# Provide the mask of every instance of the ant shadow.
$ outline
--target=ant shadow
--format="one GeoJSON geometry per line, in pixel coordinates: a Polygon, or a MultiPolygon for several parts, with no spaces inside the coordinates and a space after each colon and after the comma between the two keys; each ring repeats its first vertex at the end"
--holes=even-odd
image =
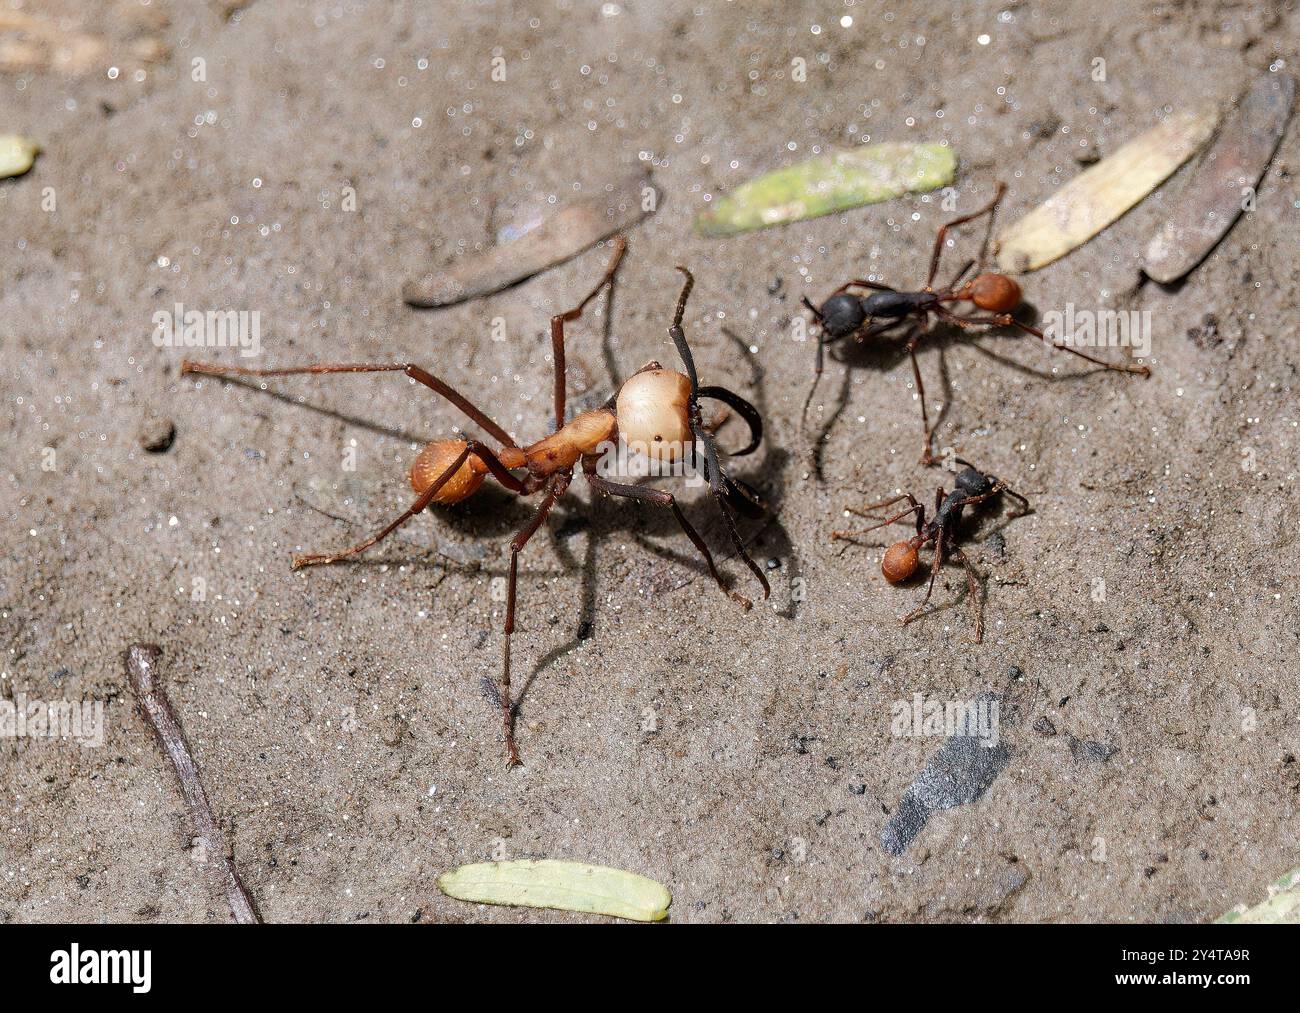
{"type": "Polygon", "coordinates": [[[381,424],[365,418],[302,400],[298,397],[267,387],[262,386],[260,382],[239,377],[221,377],[217,382],[243,388],[275,401],[315,413],[375,434],[423,446],[429,442],[429,437],[381,424]]]}
{"type": "MultiPolygon", "coordinates": [[[[597,625],[598,545],[618,533],[630,533],[638,547],[673,565],[691,571],[691,576],[656,594],[672,594],[700,579],[713,583],[707,567],[699,555],[676,551],[657,540],[683,537],[680,528],[669,511],[648,505],[608,501],[605,497],[593,496],[589,511],[581,514],[568,510],[560,524],[550,526],[552,545],[566,571],[581,567],[581,597],[574,636],[549,650],[539,659],[524,682],[514,704],[516,717],[537,677],[592,637],[597,625]],[[582,562],[578,563],[567,543],[578,532],[586,532],[582,562]]],[[[741,538],[747,549],[761,548],[763,557],[788,562],[792,579],[799,573],[799,563],[791,537],[779,519],[785,484],[777,482],[759,490],[766,494],[767,517],[754,528],[742,522],[741,538]]],[[[751,363],[751,401],[764,419],[768,417],[765,372],[736,332],[724,327],[723,332],[751,363]]],[[[714,522],[703,524],[693,520],[708,545],[726,544],[726,531],[707,490],[699,497],[681,505],[689,517],[711,509],[715,513],[714,522]]],[[[752,576],[734,551],[716,558],[727,584],[753,598],[751,591],[740,586],[752,576]]],[[[784,449],[769,447],[761,469],[752,469],[765,475],[784,475],[790,456],[784,449]]],[[[784,619],[796,618],[798,603],[792,598],[775,612],[784,619]]],[[[619,376],[611,345],[606,346],[606,359],[611,376],[619,376]]],[[[779,572],[759,560],[757,564],[771,574],[779,572]]],[[[733,476],[745,480],[748,475],[737,473],[733,476]]],[[[495,699],[496,690],[493,684],[490,695],[495,699]]]]}
{"type": "MultiPolygon", "coordinates": [[[[1054,354],[1052,347],[1010,327],[991,326],[976,332],[939,320],[922,340],[917,349],[919,368],[925,369],[924,353],[927,348],[936,348],[939,368],[941,407],[932,421],[932,432],[937,433],[950,412],[952,404],[952,388],[946,353],[953,346],[971,347],[979,354],[1017,373],[1054,383],[1077,382],[1107,370],[1101,365],[1062,374],[1039,368],[991,350],[980,339],[1003,339],[1042,345],[1049,354],[1054,354]]],[[[845,366],[835,405],[825,416],[813,439],[811,460],[813,473],[819,483],[824,482],[823,457],[831,432],[850,403],[854,371],[862,367],[884,374],[907,362],[906,343],[915,332],[915,325],[876,340],[860,342],[850,339],[829,350],[828,358],[845,366]]],[[[1036,306],[1026,301],[1016,313],[1016,318],[1035,327],[1042,317],[1036,306]]]]}

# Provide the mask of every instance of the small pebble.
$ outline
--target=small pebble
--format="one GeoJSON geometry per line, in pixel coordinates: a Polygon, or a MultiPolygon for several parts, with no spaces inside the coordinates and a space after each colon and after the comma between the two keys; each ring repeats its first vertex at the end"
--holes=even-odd
{"type": "Polygon", "coordinates": [[[164,453],[170,449],[176,436],[174,423],[169,419],[153,417],[145,421],[140,430],[139,437],[140,446],[149,453],[164,453]]]}

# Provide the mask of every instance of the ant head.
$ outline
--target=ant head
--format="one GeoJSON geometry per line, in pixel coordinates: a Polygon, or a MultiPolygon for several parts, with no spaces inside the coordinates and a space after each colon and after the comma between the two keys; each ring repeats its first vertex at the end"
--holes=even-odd
{"type": "Polygon", "coordinates": [[[968,464],[957,476],[954,482],[958,488],[969,495],[984,495],[988,493],[996,480],[992,476],[986,475],[968,464]]]}
{"type": "Polygon", "coordinates": [[[689,378],[681,373],[659,367],[656,362],[627,378],[616,396],[614,407],[621,438],[630,447],[645,453],[654,460],[677,461],[694,441],[691,424],[693,397],[689,378]]]}
{"type": "Polygon", "coordinates": [[[984,273],[971,280],[966,287],[966,294],[978,308],[997,313],[1009,313],[1021,304],[1022,298],[1021,288],[1014,280],[1004,275],[995,273],[984,273]]]}
{"type": "Polygon", "coordinates": [[[837,338],[850,334],[859,329],[868,318],[861,299],[849,293],[839,293],[828,298],[819,310],[815,311],[823,330],[828,337],[837,338]]]}
{"type": "Polygon", "coordinates": [[[893,544],[887,549],[882,561],[882,573],[889,583],[899,583],[908,579],[915,573],[919,565],[918,547],[913,540],[905,540],[893,544]]]}

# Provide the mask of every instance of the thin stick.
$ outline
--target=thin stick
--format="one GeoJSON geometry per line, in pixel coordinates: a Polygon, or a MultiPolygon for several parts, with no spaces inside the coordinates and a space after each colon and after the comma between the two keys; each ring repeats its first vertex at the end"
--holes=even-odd
{"type": "Polygon", "coordinates": [[[181,725],[157,675],[157,664],[162,652],[159,647],[149,644],[132,644],[125,653],[124,659],[127,675],[142,710],[174,768],[186,806],[198,837],[209,854],[221,854],[224,866],[226,895],[235,921],[240,924],[257,924],[263,922],[252,897],[241,881],[226,840],[214,816],[200,777],[199,771],[181,725]]]}

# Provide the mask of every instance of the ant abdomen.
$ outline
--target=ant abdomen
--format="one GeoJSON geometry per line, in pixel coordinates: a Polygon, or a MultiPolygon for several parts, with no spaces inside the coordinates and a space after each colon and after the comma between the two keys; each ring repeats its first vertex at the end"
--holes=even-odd
{"type": "MultiPolygon", "coordinates": [[[[410,482],[417,495],[422,494],[465,452],[468,445],[464,440],[440,440],[429,443],[413,462],[410,473],[410,482]]],[[[441,504],[454,504],[467,498],[477,491],[485,479],[487,469],[478,458],[471,454],[467,456],[458,469],[435,494],[433,502],[441,504]]]]}
{"type": "Polygon", "coordinates": [[[978,308],[997,313],[1010,313],[1022,302],[1022,292],[1018,283],[1005,275],[994,273],[985,273],[974,278],[967,287],[966,295],[978,308]]]}
{"type": "Polygon", "coordinates": [[[892,544],[885,553],[882,562],[882,575],[891,583],[899,583],[908,579],[914,574],[919,565],[919,555],[917,547],[909,539],[892,544]]]}

